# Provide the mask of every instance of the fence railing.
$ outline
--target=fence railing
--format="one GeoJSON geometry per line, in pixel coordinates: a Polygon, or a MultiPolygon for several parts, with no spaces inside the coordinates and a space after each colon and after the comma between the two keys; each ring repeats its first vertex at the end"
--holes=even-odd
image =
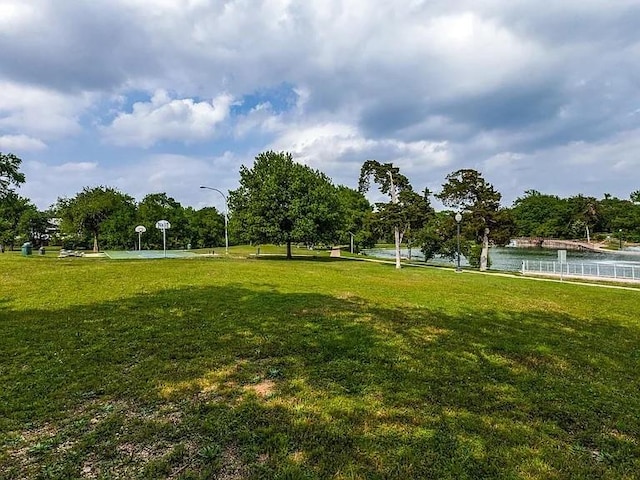
{"type": "Polygon", "coordinates": [[[613,264],[597,263],[561,263],[554,261],[522,260],[522,274],[537,274],[559,276],[584,277],[592,277],[625,280],[640,281],[640,265],[613,264]]]}

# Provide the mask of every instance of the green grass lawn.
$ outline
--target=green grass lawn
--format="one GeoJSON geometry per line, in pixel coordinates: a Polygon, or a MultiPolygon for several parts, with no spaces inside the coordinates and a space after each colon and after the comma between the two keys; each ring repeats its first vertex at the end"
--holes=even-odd
{"type": "Polygon", "coordinates": [[[0,478],[116,478],[413,479],[511,478],[515,479],[640,478],[640,292],[470,274],[443,269],[395,269],[391,266],[352,261],[213,258],[138,261],[5,255],[0,255],[0,478]]]}

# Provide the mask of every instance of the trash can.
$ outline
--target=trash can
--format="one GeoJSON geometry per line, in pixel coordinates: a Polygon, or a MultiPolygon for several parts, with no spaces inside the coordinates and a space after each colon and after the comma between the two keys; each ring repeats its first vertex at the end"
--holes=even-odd
{"type": "Polygon", "coordinates": [[[41,255],[45,255],[45,247],[43,246],[42,245],[39,249],[39,254],[41,255]]]}
{"type": "Polygon", "coordinates": [[[22,255],[25,256],[32,255],[32,246],[30,242],[26,242],[22,245],[21,249],[22,255]]]}

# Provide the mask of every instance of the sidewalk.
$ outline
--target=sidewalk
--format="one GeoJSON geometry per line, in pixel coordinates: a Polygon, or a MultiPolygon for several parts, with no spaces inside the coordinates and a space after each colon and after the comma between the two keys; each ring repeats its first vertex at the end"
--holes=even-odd
{"type": "MultiPolygon", "coordinates": [[[[640,282],[636,281],[621,282],[621,279],[612,279],[609,281],[619,281],[622,283],[633,283],[638,285],[637,288],[618,285],[584,282],[576,281],[576,278],[597,281],[605,280],[601,277],[579,277],[563,275],[561,280],[559,274],[554,278],[548,278],[554,276],[546,274],[543,276],[532,276],[506,272],[492,271],[484,271],[465,269],[460,273],[469,274],[474,274],[503,277],[508,278],[534,281],[538,281],[576,285],[603,288],[627,290],[631,291],[640,292],[640,282]]],[[[342,259],[347,260],[361,261],[391,265],[395,266],[395,260],[386,260],[370,258],[343,256],[342,259]]],[[[402,267],[444,269],[448,271],[449,267],[444,267],[420,264],[402,263],[402,267]]],[[[455,268],[450,269],[455,272],[455,268]]]]}

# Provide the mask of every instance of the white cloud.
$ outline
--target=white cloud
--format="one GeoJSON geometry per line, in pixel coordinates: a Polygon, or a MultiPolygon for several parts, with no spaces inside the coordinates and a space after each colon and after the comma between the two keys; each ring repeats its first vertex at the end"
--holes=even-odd
{"type": "Polygon", "coordinates": [[[544,186],[543,178],[552,178],[558,194],[591,177],[626,189],[639,166],[632,154],[635,143],[625,132],[636,133],[640,98],[637,87],[640,8],[637,0],[571,0],[543,6],[534,1],[478,0],[389,2],[381,0],[127,0],[80,2],[65,0],[0,0],[0,145],[20,145],[33,161],[39,148],[47,147],[42,172],[29,172],[28,182],[59,175],[41,185],[57,194],[89,184],[114,183],[136,196],[154,190],[171,190],[176,199],[199,201],[191,186],[208,177],[216,187],[233,188],[240,162],[267,148],[290,150],[302,161],[327,172],[336,182],[354,185],[363,159],[396,162],[417,186],[442,181],[445,174],[460,167],[479,168],[513,190],[544,186]],[[201,153],[230,149],[223,175],[201,153]],[[86,158],[94,169],[60,172],[50,165],[69,163],[80,166],[86,158]],[[264,93],[280,90],[298,93],[295,105],[264,93]],[[153,98],[131,105],[131,97],[143,94],[153,98]],[[253,102],[246,108],[232,109],[233,101],[253,102]],[[149,148],[156,156],[141,155],[137,147],[149,148]]]}
{"type": "Polygon", "coordinates": [[[404,174],[415,180],[414,187],[420,189],[424,188],[431,174],[449,165],[452,159],[450,150],[446,142],[415,141],[406,142],[391,138],[366,138],[354,125],[335,123],[297,125],[293,122],[283,127],[280,135],[269,145],[269,149],[290,151],[296,160],[326,173],[338,183],[345,184],[352,187],[356,186],[362,163],[368,159],[375,159],[381,162],[391,162],[400,167],[404,174]]]}
{"type": "Polygon", "coordinates": [[[51,167],[55,173],[62,174],[82,174],[96,171],[99,165],[95,162],[68,162],[63,164],[51,167]]]}
{"type": "Polygon", "coordinates": [[[79,117],[94,100],[94,95],[88,94],[66,94],[47,89],[14,82],[8,82],[0,80],[0,133],[20,135],[36,136],[42,139],[55,139],[81,132],[79,117]]]}
{"type": "Polygon", "coordinates": [[[29,198],[41,209],[47,208],[55,203],[58,198],[73,197],[85,186],[95,186],[107,183],[105,174],[100,169],[98,163],[86,162],[67,162],[57,165],[50,165],[43,159],[25,160],[23,164],[23,171],[26,177],[26,182],[20,188],[20,194],[29,198]]]}
{"type": "Polygon", "coordinates": [[[23,134],[18,135],[0,135],[0,150],[16,152],[27,151],[39,151],[47,148],[47,145],[42,141],[36,138],[33,138],[23,134]]]}
{"type": "Polygon", "coordinates": [[[170,196],[185,205],[195,205],[199,208],[210,205],[215,200],[198,187],[203,184],[224,190],[236,188],[238,170],[241,159],[231,153],[227,152],[218,156],[212,157],[205,157],[169,154],[150,155],[142,157],[136,162],[107,172],[108,177],[113,178],[113,186],[131,195],[139,201],[147,194],[165,192],[170,196]]]}
{"type": "Polygon", "coordinates": [[[29,198],[41,208],[46,208],[56,202],[58,197],[73,197],[85,187],[93,187],[103,185],[118,189],[140,201],[147,194],[164,192],[186,206],[193,205],[199,208],[212,205],[221,210],[224,206],[216,197],[199,188],[203,184],[227,191],[237,187],[237,172],[243,159],[230,152],[226,152],[218,156],[206,157],[168,154],[148,155],[122,165],[113,165],[95,162],[68,162],[58,165],[51,166],[42,161],[26,161],[23,166],[27,181],[20,189],[20,194],[29,198]]]}
{"type": "Polygon", "coordinates": [[[138,102],[134,104],[131,113],[119,113],[110,125],[102,130],[107,142],[120,146],[130,145],[144,147],[149,147],[160,141],[166,140],[183,142],[187,143],[206,140],[213,136],[216,126],[228,118],[230,109],[233,99],[230,95],[224,94],[218,96],[210,102],[205,101],[197,102],[190,98],[182,99],[172,99],[164,90],[157,90],[149,102],[138,102]]]}
{"type": "Polygon", "coordinates": [[[34,18],[37,14],[36,10],[33,5],[30,5],[24,2],[19,2],[21,3],[5,0],[0,1],[0,27],[4,32],[11,31],[17,31],[34,18]]]}
{"type": "Polygon", "coordinates": [[[637,189],[640,164],[637,153],[640,148],[640,129],[618,134],[601,141],[590,142],[586,141],[574,142],[525,154],[512,152],[495,154],[477,166],[485,175],[503,194],[503,203],[508,205],[526,190],[533,189],[546,193],[565,196],[576,195],[580,193],[600,198],[605,192],[625,198],[633,191],[637,189]]]}

